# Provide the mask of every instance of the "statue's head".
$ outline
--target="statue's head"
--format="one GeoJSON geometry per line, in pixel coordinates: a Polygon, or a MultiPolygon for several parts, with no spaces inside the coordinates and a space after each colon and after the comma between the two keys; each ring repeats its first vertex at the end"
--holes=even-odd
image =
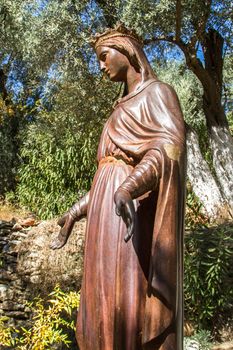
{"type": "Polygon", "coordinates": [[[156,77],[143,51],[143,44],[141,40],[134,31],[128,29],[123,24],[119,24],[113,29],[107,29],[104,33],[96,35],[93,40],[92,43],[96,51],[100,64],[100,68],[108,74],[111,80],[116,81],[124,81],[124,72],[130,64],[136,71],[141,74],[142,83],[143,82],[151,78],[155,78],[156,77]]]}

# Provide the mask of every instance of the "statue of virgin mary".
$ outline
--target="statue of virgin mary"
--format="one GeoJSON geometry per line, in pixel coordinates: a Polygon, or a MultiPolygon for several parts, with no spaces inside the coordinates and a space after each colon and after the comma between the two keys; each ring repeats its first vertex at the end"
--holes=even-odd
{"type": "Polygon", "coordinates": [[[101,68],[112,81],[124,82],[124,95],[117,100],[110,116],[103,129],[97,153],[98,167],[90,191],[63,216],[59,223],[62,227],[58,237],[51,245],[54,249],[59,248],[65,244],[75,222],[85,215],[87,219],[84,266],[80,305],[77,321],[77,339],[80,350],[182,350],[183,346],[182,320],[183,306],[182,296],[184,195],[185,189],[185,127],[179,102],[176,94],[172,87],[158,80],[143,51],[141,40],[130,30],[121,25],[95,37],[94,45],[101,68]]]}

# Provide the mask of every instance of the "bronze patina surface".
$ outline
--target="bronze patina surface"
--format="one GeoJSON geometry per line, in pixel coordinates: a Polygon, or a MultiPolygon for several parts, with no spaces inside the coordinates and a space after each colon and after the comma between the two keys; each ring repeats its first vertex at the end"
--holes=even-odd
{"type": "Polygon", "coordinates": [[[77,341],[81,350],[138,350],[143,349],[182,350],[182,323],[183,303],[182,299],[184,190],[185,184],[185,128],[182,114],[176,93],[170,86],[158,80],[151,67],[142,49],[141,42],[130,32],[119,27],[97,37],[94,44],[101,68],[112,81],[122,81],[125,85],[124,94],[117,102],[103,129],[97,152],[98,166],[90,192],[70,209],[60,220],[61,230],[58,237],[50,246],[54,249],[62,247],[70,235],[74,222],[84,215],[87,215],[84,273],[81,292],[81,299],[77,322],[77,341]]]}

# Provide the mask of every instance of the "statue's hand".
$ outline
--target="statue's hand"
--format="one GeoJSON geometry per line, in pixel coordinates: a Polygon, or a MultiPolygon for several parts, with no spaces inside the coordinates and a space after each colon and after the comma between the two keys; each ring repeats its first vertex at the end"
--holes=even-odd
{"type": "Polygon", "coordinates": [[[124,239],[126,243],[132,236],[134,231],[135,225],[135,216],[136,218],[135,211],[133,201],[129,192],[123,189],[118,189],[115,194],[114,197],[114,201],[116,205],[116,213],[117,215],[122,217],[127,227],[127,234],[124,239]]]}
{"type": "Polygon", "coordinates": [[[70,235],[74,225],[75,221],[74,219],[69,212],[67,212],[58,220],[58,224],[61,228],[59,233],[57,237],[51,242],[50,247],[52,249],[59,249],[63,247],[66,243],[70,235]]]}

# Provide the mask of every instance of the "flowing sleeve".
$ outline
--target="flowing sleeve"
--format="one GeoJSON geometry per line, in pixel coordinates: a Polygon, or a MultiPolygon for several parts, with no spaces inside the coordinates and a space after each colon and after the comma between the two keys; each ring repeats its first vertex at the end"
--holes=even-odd
{"type": "Polygon", "coordinates": [[[83,197],[69,209],[69,213],[70,213],[74,220],[80,219],[80,217],[85,216],[87,213],[87,209],[89,201],[89,196],[90,192],[87,192],[85,196],[83,197]]]}
{"type": "Polygon", "coordinates": [[[133,172],[129,175],[119,188],[125,190],[131,194],[132,200],[156,188],[158,182],[161,175],[161,155],[159,151],[151,149],[144,156],[138,165],[134,168],[133,172]]]}

